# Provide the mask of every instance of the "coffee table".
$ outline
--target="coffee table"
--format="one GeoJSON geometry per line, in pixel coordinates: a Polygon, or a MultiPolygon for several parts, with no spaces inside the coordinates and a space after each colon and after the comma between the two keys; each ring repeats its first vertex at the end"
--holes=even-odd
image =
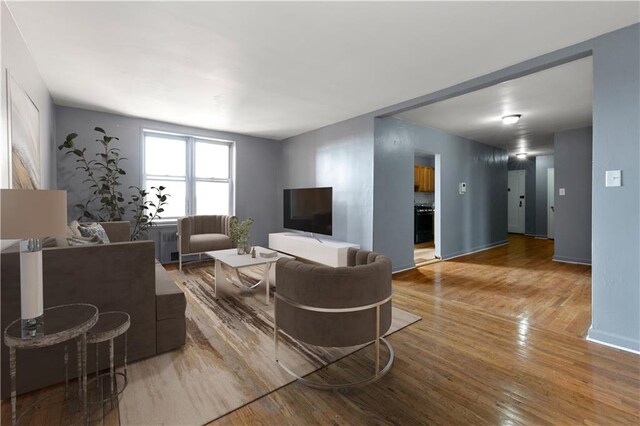
{"type": "Polygon", "coordinates": [[[249,289],[255,288],[262,284],[265,284],[265,304],[269,305],[269,295],[271,266],[279,259],[284,258],[294,258],[288,255],[277,252],[277,256],[268,258],[261,257],[260,253],[273,251],[255,245],[256,257],[252,258],[250,254],[237,255],[237,249],[231,249],[205,252],[207,255],[215,259],[215,277],[214,292],[217,298],[217,287],[218,283],[230,283],[236,285],[234,282],[228,280],[222,270],[222,264],[227,265],[235,276],[240,286],[249,289]],[[265,265],[262,278],[258,283],[252,284],[244,282],[237,269],[256,265],[265,265]]]}

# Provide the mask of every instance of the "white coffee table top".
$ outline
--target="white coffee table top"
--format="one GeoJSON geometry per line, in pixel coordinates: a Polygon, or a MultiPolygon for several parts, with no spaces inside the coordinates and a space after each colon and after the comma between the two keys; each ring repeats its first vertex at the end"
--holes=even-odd
{"type": "Polygon", "coordinates": [[[294,257],[278,252],[276,257],[265,258],[258,255],[262,252],[270,252],[274,251],[259,246],[255,246],[256,253],[256,257],[252,259],[251,254],[237,255],[237,249],[230,249],[206,252],[207,255],[233,268],[239,268],[248,266],[272,263],[276,262],[279,258],[289,258],[293,259],[294,257]]]}

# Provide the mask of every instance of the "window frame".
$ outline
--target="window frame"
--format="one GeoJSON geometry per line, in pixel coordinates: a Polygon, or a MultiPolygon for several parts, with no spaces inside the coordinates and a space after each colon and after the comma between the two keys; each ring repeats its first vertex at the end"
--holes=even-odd
{"type": "MultiPolygon", "coordinates": [[[[210,137],[169,132],[159,130],[143,128],[141,132],[142,145],[141,188],[145,189],[147,180],[167,180],[172,181],[185,182],[185,215],[195,215],[197,210],[196,187],[196,182],[205,182],[228,183],[229,187],[228,206],[229,204],[229,215],[235,215],[235,141],[210,137]],[[185,142],[185,177],[180,176],[148,174],[146,172],[146,166],[147,136],[153,136],[163,138],[181,140],[185,142]],[[197,143],[207,143],[227,146],[229,150],[228,163],[229,171],[228,178],[198,178],[195,174],[195,152],[197,143]]],[[[179,216],[159,219],[159,223],[176,223],[179,216]]]]}

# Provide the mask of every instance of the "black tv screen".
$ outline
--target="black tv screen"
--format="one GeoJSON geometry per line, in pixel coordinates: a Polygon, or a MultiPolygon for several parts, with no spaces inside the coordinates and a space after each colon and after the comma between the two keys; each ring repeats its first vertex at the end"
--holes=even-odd
{"type": "Polygon", "coordinates": [[[323,187],[321,188],[311,188],[289,189],[284,189],[284,228],[317,234],[332,235],[332,187],[323,187]]]}

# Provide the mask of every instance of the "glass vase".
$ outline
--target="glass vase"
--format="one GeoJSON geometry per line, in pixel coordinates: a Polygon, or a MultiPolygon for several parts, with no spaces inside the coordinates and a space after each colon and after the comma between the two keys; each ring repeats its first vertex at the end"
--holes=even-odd
{"type": "Polygon", "coordinates": [[[245,249],[248,243],[248,240],[239,240],[237,243],[237,253],[238,255],[242,255],[245,254],[245,249]]]}

